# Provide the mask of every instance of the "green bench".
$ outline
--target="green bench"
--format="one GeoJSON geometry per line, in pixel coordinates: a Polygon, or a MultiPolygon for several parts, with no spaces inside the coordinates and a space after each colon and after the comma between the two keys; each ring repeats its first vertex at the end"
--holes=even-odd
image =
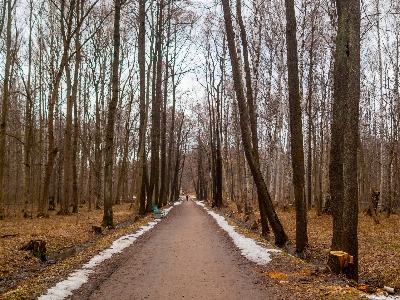
{"type": "Polygon", "coordinates": [[[165,217],[166,213],[165,215],[165,211],[159,210],[157,206],[155,204],[153,207],[154,217],[154,219],[160,219],[164,217],[165,217]]]}

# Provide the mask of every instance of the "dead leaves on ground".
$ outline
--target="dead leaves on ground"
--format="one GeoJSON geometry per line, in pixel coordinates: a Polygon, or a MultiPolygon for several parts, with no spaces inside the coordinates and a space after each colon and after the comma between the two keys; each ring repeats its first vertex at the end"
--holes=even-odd
{"type": "MultiPolygon", "coordinates": [[[[372,218],[361,212],[359,218],[359,272],[360,282],[367,284],[369,290],[373,290],[373,287],[382,287],[386,285],[394,288],[400,290],[400,256],[400,219],[399,215],[394,214],[389,218],[384,215],[379,215],[380,224],[375,224],[372,218]]],[[[314,210],[308,211],[308,231],[309,245],[306,250],[306,255],[309,261],[320,264],[320,266],[325,265],[329,253],[332,236],[332,218],[328,215],[317,216],[314,210]]],[[[295,214],[294,209],[284,210],[278,208],[277,213],[289,238],[289,244],[294,245],[295,237],[295,214]]],[[[242,222],[245,220],[244,214],[238,214],[236,210],[236,206],[234,202],[229,202],[227,207],[223,209],[227,215],[230,215],[242,222]]],[[[255,216],[260,218],[256,211],[255,216]]]]}
{"type": "MultiPolygon", "coordinates": [[[[81,260],[83,261],[109,246],[112,242],[126,231],[134,229],[128,227],[139,227],[150,220],[146,218],[138,221],[134,225],[117,230],[103,228],[103,235],[93,233],[92,225],[101,225],[103,210],[90,210],[84,205],[78,214],[63,216],[56,215],[56,211],[50,212],[50,218],[41,218],[25,219],[21,217],[15,218],[10,218],[0,221],[0,299],[7,299],[7,291],[12,288],[10,299],[19,299],[38,291],[42,283],[50,285],[69,273],[81,260]],[[63,250],[71,248],[77,245],[85,245],[85,250],[68,259],[55,263],[43,263],[28,251],[18,250],[31,239],[41,239],[46,241],[47,255],[56,254],[63,250]]],[[[117,225],[129,220],[133,220],[135,216],[133,211],[129,209],[130,203],[113,206],[114,223],[117,225]]]]}

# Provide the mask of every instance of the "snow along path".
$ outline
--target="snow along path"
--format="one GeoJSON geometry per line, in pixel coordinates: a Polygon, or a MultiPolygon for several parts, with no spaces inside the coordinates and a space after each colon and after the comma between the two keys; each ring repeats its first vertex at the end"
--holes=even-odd
{"type": "Polygon", "coordinates": [[[373,295],[363,294],[360,296],[366,297],[373,300],[400,300],[400,296],[394,296],[382,294],[383,295],[373,295]]]}
{"type": "Polygon", "coordinates": [[[234,230],[234,227],[228,224],[224,217],[206,208],[206,206],[201,202],[195,202],[204,208],[217,222],[220,227],[226,231],[233,240],[236,246],[242,251],[242,255],[259,265],[265,265],[271,261],[270,254],[272,252],[281,252],[280,250],[274,249],[267,249],[260,246],[252,239],[245,237],[234,230]]]}
{"type": "Polygon", "coordinates": [[[71,295],[67,299],[114,299],[176,299],[180,298],[199,299],[241,299],[273,299],[279,292],[274,288],[266,288],[265,278],[259,274],[257,263],[262,264],[269,262],[269,253],[274,249],[262,251],[263,248],[239,235],[233,234],[235,240],[243,239],[235,245],[231,237],[220,226],[230,226],[222,223],[223,218],[216,222],[206,210],[192,201],[183,201],[182,204],[170,211],[166,218],[150,231],[138,238],[134,244],[121,253],[97,266],[90,275],[90,279],[71,295]],[[256,262],[249,261],[243,254],[253,250],[257,255],[250,255],[256,262]]]}
{"type": "MultiPolygon", "coordinates": [[[[137,232],[123,236],[114,241],[111,247],[101,252],[93,258],[80,269],[70,274],[66,280],[60,282],[55,286],[49,289],[46,294],[38,298],[40,300],[61,300],[73,294],[72,291],[76,290],[88,281],[89,275],[95,271],[96,266],[109,259],[115,254],[120,253],[135,242],[137,238],[153,228],[157,223],[155,220],[154,222],[150,222],[146,225],[141,227],[137,232]]],[[[166,214],[174,207],[170,207],[164,210],[166,214]]]]}

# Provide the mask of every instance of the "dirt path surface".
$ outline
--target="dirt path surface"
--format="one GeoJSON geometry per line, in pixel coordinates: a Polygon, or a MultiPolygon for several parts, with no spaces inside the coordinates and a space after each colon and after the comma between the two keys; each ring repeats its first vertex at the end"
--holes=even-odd
{"type": "Polygon", "coordinates": [[[131,246],[122,253],[105,262],[96,269],[96,273],[87,282],[69,298],[72,299],[202,299],[265,299],[274,294],[273,290],[266,290],[262,277],[255,272],[255,264],[242,257],[225,231],[220,228],[212,217],[201,207],[197,205],[192,201],[183,201],[181,205],[174,207],[162,221],[154,228],[142,236],[131,246]]]}

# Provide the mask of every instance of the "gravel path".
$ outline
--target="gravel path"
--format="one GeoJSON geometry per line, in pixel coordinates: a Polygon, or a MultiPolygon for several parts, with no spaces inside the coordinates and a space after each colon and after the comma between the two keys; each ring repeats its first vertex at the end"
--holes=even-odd
{"type": "Polygon", "coordinates": [[[191,201],[185,201],[180,205],[174,207],[165,218],[157,226],[137,240],[134,244],[121,254],[101,265],[88,283],[83,285],[70,299],[185,299],[264,299],[274,293],[269,293],[265,290],[262,278],[255,271],[255,265],[242,257],[232,241],[205,210],[191,201]]]}

